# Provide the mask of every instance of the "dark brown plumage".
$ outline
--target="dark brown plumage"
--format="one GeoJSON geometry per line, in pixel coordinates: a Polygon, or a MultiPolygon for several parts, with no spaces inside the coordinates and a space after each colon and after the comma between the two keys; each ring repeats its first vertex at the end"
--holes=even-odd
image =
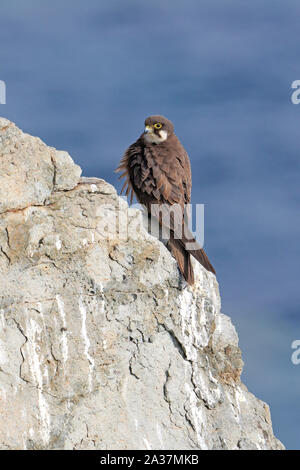
{"type": "Polygon", "coordinates": [[[175,134],[173,124],[164,116],[151,116],[145,120],[145,130],[138,140],[127,149],[116,171],[122,171],[120,178],[126,177],[121,193],[126,187],[126,196],[130,195],[130,203],[135,193],[139,202],[147,207],[148,213],[155,215],[164,226],[165,220],[158,211],[162,207],[172,210],[170,220],[167,224],[170,231],[170,237],[168,241],[168,248],[176,259],[180,270],[187,282],[192,285],[194,281],[194,274],[190,254],[210,272],[215,273],[214,269],[210,263],[204,251],[195,240],[184,221],[185,205],[190,203],[191,193],[191,169],[188,155],[175,134]],[[194,249],[189,249],[192,243],[194,249]]]}

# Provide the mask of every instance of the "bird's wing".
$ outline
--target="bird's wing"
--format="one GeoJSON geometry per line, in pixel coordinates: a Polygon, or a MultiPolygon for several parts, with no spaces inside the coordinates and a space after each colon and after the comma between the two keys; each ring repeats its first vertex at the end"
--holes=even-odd
{"type": "Polygon", "coordinates": [[[153,195],[156,200],[162,203],[175,204],[179,204],[183,207],[186,204],[190,202],[191,188],[191,171],[189,159],[186,152],[175,135],[168,139],[166,145],[154,146],[146,146],[144,152],[144,158],[147,170],[146,178],[143,179],[140,189],[148,194],[153,195]]]}
{"type": "Polygon", "coordinates": [[[125,178],[125,181],[121,190],[121,195],[125,190],[125,195],[130,197],[130,204],[132,203],[134,192],[135,192],[131,176],[132,175],[131,166],[134,161],[137,164],[142,161],[143,147],[142,143],[139,138],[134,144],[130,145],[124,154],[121,160],[119,165],[115,171],[116,172],[122,172],[118,179],[125,178]]]}
{"type": "Polygon", "coordinates": [[[120,178],[126,178],[121,192],[126,188],[126,196],[130,195],[132,203],[133,192],[135,192],[140,203],[146,203],[145,198],[149,202],[153,196],[153,202],[184,205],[190,203],[191,189],[191,172],[189,159],[186,152],[175,135],[169,139],[168,146],[144,146],[141,137],[126,150],[116,171],[122,171],[120,178]]]}
{"type": "Polygon", "coordinates": [[[165,204],[167,208],[170,204],[176,220],[175,225],[182,225],[183,214],[184,206],[190,202],[191,192],[191,171],[189,158],[185,150],[175,135],[168,138],[168,144],[160,146],[145,146],[140,138],[127,149],[116,171],[122,171],[120,178],[126,177],[121,193],[126,188],[126,196],[130,195],[130,201],[132,203],[133,193],[135,193],[139,201],[147,207],[148,211],[153,213],[151,206],[165,204]]]}

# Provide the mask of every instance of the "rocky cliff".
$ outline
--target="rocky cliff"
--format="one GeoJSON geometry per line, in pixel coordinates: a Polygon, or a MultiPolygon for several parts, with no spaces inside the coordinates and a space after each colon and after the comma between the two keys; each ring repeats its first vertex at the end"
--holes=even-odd
{"type": "Polygon", "coordinates": [[[147,233],[141,211],[130,208],[111,185],[100,179],[80,178],[81,171],[68,154],[47,146],[39,139],[23,133],[12,123],[5,119],[0,120],[0,449],[281,449],[283,445],[274,437],[268,406],[250,393],[239,379],[243,365],[236,332],[229,318],[221,313],[218,286],[215,277],[196,264],[197,283],[191,288],[181,281],[175,261],[161,242],[147,233]]]}

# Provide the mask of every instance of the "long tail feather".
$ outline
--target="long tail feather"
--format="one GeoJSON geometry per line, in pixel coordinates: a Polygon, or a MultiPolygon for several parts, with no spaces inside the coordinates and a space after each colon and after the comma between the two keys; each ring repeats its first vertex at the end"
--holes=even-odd
{"type": "MultiPolygon", "coordinates": [[[[180,205],[163,205],[153,204],[148,207],[148,212],[151,211],[151,215],[155,217],[159,222],[161,224],[170,230],[170,240],[176,241],[176,246],[181,245],[185,252],[189,253],[206,269],[216,275],[216,272],[211,264],[206,254],[194,237],[188,226],[183,219],[182,209],[180,205]]],[[[170,246],[174,246],[174,243],[171,241],[170,246]]]]}
{"type": "Polygon", "coordinates": [[[190,285],[194,285],[194,273],[191,260],[190,254],[188,253],[180,242],[180,240],[177,240],[171,237],[168,242],[168,247],[171,252],[177,261],[179,269],[182,274],[184,278],[190,285]]]}
{"type": "Polygon", "coordinates": [[[183,246],[187,252],[191,254],[205,269],[213,273],[213,274],[217,274],[214,268],[210,262],[208,257],[205,252],[196,241],[192,236],[188,239],[183,235],[181,239],[178,240],[183,246]],[[191,244],[195,248],[193,249],[190,248],[191,244]]]}

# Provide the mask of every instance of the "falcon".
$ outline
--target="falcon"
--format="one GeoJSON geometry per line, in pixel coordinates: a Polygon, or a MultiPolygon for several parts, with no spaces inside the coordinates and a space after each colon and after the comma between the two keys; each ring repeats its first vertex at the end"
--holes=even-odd
{"type": "Polygon", "coordinates": [[[190,203],[191,195],[191,170],[190,161],[187,153],[174,132],[174,127],[171,121],[161,115],[154,115],[146,118],[144,131],[134,144],[129,146],[120,162],[116,172],[123,171],[119,178],[126,178],[121,193],[126,189],[126,196],[130,195],[130,204],[134,194],[138,201],[147,208],[148,214],[154,216],[164,228],[168,228],[169,236],[167,247],[177,261],[179,269],[185,279],[190,285],[194,285],[194,274],[191,259],[191,255],[207,270],[215,274],[215,271],[206,254],[188,228],[186,207],[190,203]]]}

